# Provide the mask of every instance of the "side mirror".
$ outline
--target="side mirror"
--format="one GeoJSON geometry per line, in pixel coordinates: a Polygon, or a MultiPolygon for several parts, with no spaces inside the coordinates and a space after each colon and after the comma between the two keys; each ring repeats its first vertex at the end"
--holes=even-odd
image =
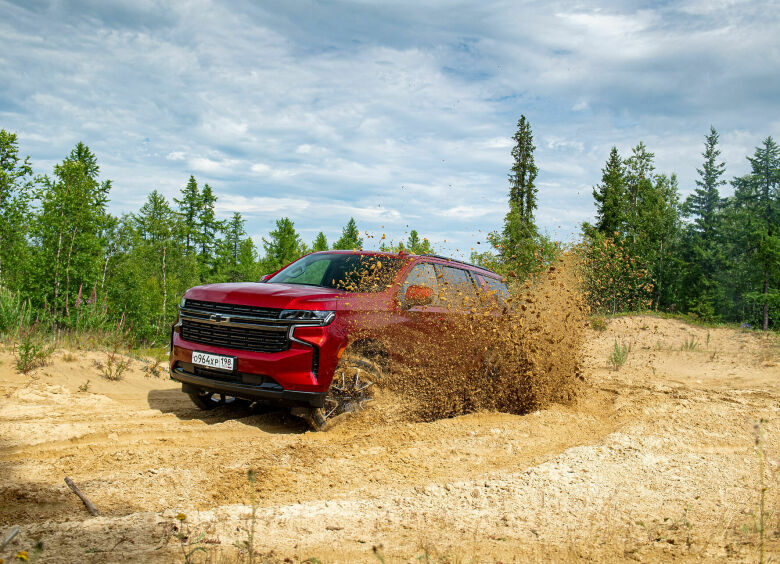
{"type": "Polygon", "coordinates": [[[265,282],[272,277],[272,274],[266,274],[262,276],[261,277],[259,281],[259,282],[263,283],[265,282]]]}
{"type": "Polygon", "coordinates": [[[409,307],[427,305],[433,302],[433,293],[430,287],[415,285],[410,285],[406,290],[404,297],[405,304],[409,307]]]}

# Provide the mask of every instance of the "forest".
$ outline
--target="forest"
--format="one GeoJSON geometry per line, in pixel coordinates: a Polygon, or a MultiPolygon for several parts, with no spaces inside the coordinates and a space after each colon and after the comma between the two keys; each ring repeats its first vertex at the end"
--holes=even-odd
{"type": "MultiPolygon", "coordinates": [[[[30,158],[20,155],[18,134],[0,129],[0,334],[18,334],[33,331],[104,331],[109,327],[129,341],[150,346],[165,346],[182,292],[195,284],[254,280],[311,251],[363,248],[364,242],[354,217],[348,220],[339,239],[330,245],[322,231],[309,245],[301,239],[291,218],[280,217],[259,250],[245,231],[245,221],[238,211],[225,221],[215,215],[216,191],[191,175],[172,202],[154,189],[137,211],[117,217],[108,212],[112,181],[101,177],[97,156],[81,142],[48,174],[35,175],[30,158]]],[[[471,260],[520,281],[545,269],[565,247],[572,247],[580,261],[584,289],[594,312],[605,313],[651,310],[678,313],[712,322],[734,322],[757,328],[776,329],[780,302],[780,149],[769,136],[748,157],[750,174],[728,180],[714,127],[705,136],[695,191],[681,201],[676,174],[656,172],[653,153],[640,141],[627,156],[612,148],[593,193],[596,210],[595,223],[583,223],[581,241],[572,246],[553,240],[541,233],[534,219],[538,193],[532,129],[524,115],[517,123],[509,179],[509,209],[503,225],[490,234],[491,251],[472,254],[471,260]],[[729,183],[734,195],[721,197],[720,190],[729,183]]],[[[379,249],[424,254],[434,249],[412,229],[408,241],[388,246],[382,240],[379,249]]]]}

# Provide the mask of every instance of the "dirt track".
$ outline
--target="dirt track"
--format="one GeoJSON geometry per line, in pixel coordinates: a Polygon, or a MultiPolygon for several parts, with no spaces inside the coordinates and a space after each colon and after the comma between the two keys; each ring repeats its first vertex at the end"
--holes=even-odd
{"type": "Polygon", "coordinates": [[[195,561],[234,562],[246,557],[234,545],[247,539],[250,492],[247,470],[256,469],[257,516],[254,546],[264,561],[319,559],[323,562],[378,561],[373,549],[387,561],[457,561],[474,562],[596,559],[652,561],[678,559],[758,561],[758,541],[759,459],[755,447],[753,422],[765,417],[767,468],[767,554],[780,559],[780,355],[777,338],[725,329],[704,329],[650,317],[612,319],[604,332],[590,331],[586,347],[585,389],[576,405],[545,409],[523,416],[484,412],[429,423],[379,422],[370,409],[326,433],[308,433],[296,419],[278,413],[198,412],[172,381],[146,376],[139,361],[120,383],[102,380],[92,362],[102,354],[80,352],[67,361],[63,352],[31,378],[15,374],[11,353],[0,353],[0,537],[14,524],[22,533],[0,554],[7,560],[24,548],[41,562],[184,561],[173,526],[180,512],[187,516],[185,528],[207,551],[193,554],[195,561]],[[627,365],[615,373],[605,363],[616,339],[632,343],[627,365]],[[93,519],[62,481],[70,475],[102,512],[93,519]],[[698,343],[692,351],[679,350],[694,336],[698,343]],[[77,390],[88,378],[92,384],[87,392],[77,390]],[[31,548],[41,540],[40,553],[31,548]]]}

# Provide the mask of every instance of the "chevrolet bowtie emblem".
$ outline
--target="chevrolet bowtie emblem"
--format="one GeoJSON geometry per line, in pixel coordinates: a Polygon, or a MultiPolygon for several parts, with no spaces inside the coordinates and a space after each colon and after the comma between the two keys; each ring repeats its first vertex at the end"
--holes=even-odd
{"type": "Polygon", "coordinates": [[[210,316],[210,320],[219,323],[224,322],[228,322],[230,321],[230,317],[224,316],[220,314],[213,314],[210,316]]]}

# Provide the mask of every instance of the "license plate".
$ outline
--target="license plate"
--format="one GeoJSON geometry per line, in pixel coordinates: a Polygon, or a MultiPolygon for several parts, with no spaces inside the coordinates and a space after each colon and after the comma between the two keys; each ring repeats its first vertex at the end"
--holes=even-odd
{"type": "Polygon", "coordinates": [[[235,362],[236,358],[222,355],[218,355],[195,351],[192,351],[192,363],[196,365],[212,368],[231,371],[235,369],[235,362]]]}

